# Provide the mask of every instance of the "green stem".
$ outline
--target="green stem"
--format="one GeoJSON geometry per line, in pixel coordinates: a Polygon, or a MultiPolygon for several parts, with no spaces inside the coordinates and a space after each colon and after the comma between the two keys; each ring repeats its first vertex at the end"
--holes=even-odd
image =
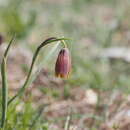
{"type": "Polygon", "coordinates": [[[5,123],[7,110],[7,105],[8,99],[7,101],[8,97],[8,90],[7,83],[6,68],[6,59],[4,58],[1,66],[1,70],[2,82],[2,115],[1,124],[1,128],[3,128],[5,123]]]}
{"type": "Polygon", "coordinates": [[[0,123],[2,130],[4,128],[6,117],[7,109],[8,97],[8,93],[7,78],[6,64],[6,60],[7,58],[8,52],[15,38],[15,34],[10,41],[8,46],[6,50],[5,51],[1,66],[1,70],[2,82],[2,111],[1,124],[0,123]]]}
{"type": "Polygon", "coordinates": [[[67,49],[67,45],[65,41],[64,40],[60,41],[63,43],[65,49],[66,47],[67,49]]]}
{"type": "Polygon", "coordinates": [[[8,105],[18,97],[23,95],[23,94],[25,90],[28,86],[28,84],[30,80],[33,68],[39,53],[42,48],[46,45],[50,43],[63,40],[68,40],[64,38],[58,38],[60,39],[54,38],[50,38],[46,40],[42,43],[40,45],[36,50],[33,57],[30,69],[24,84],[20,89],[16,95],[11,98],[8,102],[8,105]]]}
{"type": "Polygon", "coordinates": [[[12,44],[15,39],[16,36],[15,33],[10,41],[8,46],[7,47],[7,48],[4,53],[4,56],[6,59],[10,48],[12,44]]]}
{"type": "Polygon", "coordinates": [[[24,91],[26,87],[27,86],[30,79],[30,78],[34,64],[38,55],[39,51],[39,48],[38,48],[35,53],[33,57],[30,69],[28,75],[24,84],[20,89],[17,94],[8,101],[8,105],[17,97],[21,95],[24,91]]]}

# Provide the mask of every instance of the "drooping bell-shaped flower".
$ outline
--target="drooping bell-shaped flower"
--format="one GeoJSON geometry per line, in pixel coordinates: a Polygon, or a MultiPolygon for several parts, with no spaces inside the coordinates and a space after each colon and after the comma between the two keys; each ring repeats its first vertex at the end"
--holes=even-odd
{"type": "Polygon", "coordinates": [[[68,78],[69,75],[71,70],[71,60],[70,53],[68,48],[65,48],[61,49],[58,55],[58,56],[55,67],[55,75],[58,77],[64,78],[68,78]]]}

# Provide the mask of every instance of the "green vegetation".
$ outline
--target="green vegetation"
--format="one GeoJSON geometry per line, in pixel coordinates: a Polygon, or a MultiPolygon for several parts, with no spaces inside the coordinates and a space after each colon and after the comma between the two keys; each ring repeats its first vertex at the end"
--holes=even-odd
{"type": "MultiPolygon", "coordinates": [[[[108,100],[115,92],[119,92],[126,96],[130,94],[130,72],[129,55],[119,58],[103,56],[108,53],[107,49],[116,47],[128,49],[130,46],[130,14],[129,16],[130,8],[130,0],[60,0],[11,0],[2,0],[0,3],[0,32],[4,37],[5,45],[15,31],[17,37],[14,45],[14,48],[20,47],[27,50],[32,54],[35,50],[39,43],[49,37],[55,36],[56,37],[69,37],[70,39],[68,46],[70,48],[72,56],[72,63],[73,67],[71,77],[67,80],[54,79],[54,70],[55,58],[59,50],[60,46],[57,47],[55,52],[51,55],[50,51],[56,46],[52,45],[44,48],[39,57],[36,69],[40,69],[42,71],[37,77],[26,93],[22,98],[18,99],[9,106],[7,116],[8,120],[6,122],[7,124],[5,130],[51,130],[51,127],[56,130],[61,130],[64,126],[68,112],[62,115],[64,116],[56,116],[57,111],[51,112],[47,108],[54,103],[69,102],[71,105],[70,100],[75,102],[83,99],[75,99],[76,95],[81,95],[79,90],[84,91],[91,89],[97,93],[99,101],[96,105],[97,112],[102,104],[104,109],[101,115],[93,113],[93,116],[89,113],[75,112],[72,107],[72,124],[77,125],[73,120],[79,120],[83,118],[85,113],[87,118],[91,117],[96,120],[92,125],[85,123],[90,126],[91,130],[100,130],[100,126],[104,123],[106,119],[107,107],[109,103],[105,101],[106,97],[108,100]],[[46,60],[47,53],[49,55],[46,60]]],[[[23,73],[22,79],[18,79],[20,83],[22,81],[29,70],[29,66],[21,60],[21,63],[16,62],[12,63],[9,55],[8,65],[15,64],[14,67],[21,65],[21,70],[23,73]]],[[[12,85],[8,87],[11,90],[9,94],[10,98],[15,92],[12,85]]],[[[16,54],[15,59],[19,59],[16,54]]],[[[2,95],[1,89],[0,91],[0,95],[2,95]]],[[[89,127],[84,125],[85,128],[89,127]]],[[[116,50],[112,52],[115,53],[116,50]]],[[[15,75],[15,70],[13,75],[15,75]]],[[[62,106],[60,110],[62,111],[62,106]]],[[[0,60],[2,60],[1,56],[0,60]]],[[[1,87],[1,80],[0,85],[1,87]]],[[[1,104],[1,97],[0,102],[1,104]]]]}

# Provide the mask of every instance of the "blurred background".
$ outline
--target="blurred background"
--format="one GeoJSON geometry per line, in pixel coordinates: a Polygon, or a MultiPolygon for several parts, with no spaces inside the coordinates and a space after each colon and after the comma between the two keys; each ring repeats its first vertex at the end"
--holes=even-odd
{"type": "MultiPolygon", "coordinates": [[[[71,52],[73,69],[69,79],[65,80],[57,78],[54,75],[55,62],[59,51],[61,47],[59,44],[53,44],[45,47],[41,52],[36,64],[33,75],[33,82],[27,90],[23,97],[17,100],[12,104],[10,106],[8,110],[8,118],[6,130],[63,130],[66,122],[67,116],[71,117],[69,130],[130,130],[130,51],[130,0],[27,0],[0,0],[0,35],[2,38],[3,43],[0,47],[0,61],[1,61],[3,53],[13,33],[17,33],[17,37],[9,55],[8,63],[9,98],[16,94],[23,83],[28,72],[33,54],[38,45],[45,39],[53,36],[56,37],[66,37],[71,39],[67,43],[71,52]]],[[[0,87],[1,85],[1,78],[0,80],[0,87]]]]}

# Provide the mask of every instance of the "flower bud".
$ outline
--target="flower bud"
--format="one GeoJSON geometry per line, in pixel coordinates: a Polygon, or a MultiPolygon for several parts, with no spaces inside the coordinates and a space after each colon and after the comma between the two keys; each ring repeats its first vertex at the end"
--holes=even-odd
{"type": "Polygon", "coordinates": [[[0,35],[0,46],[3,42],[3,37],[4,36],[0,35]]]}
{"type": "Polygon", "coordinates": [[[55,69],[55,75],[58,77],[64,78],[68,78],[69,74],[71,70],[71,59],[70,54],[68,48],[62,48],[64,49],[60,49],[62,50],[60,51],[56,62],[55,69]]]}

